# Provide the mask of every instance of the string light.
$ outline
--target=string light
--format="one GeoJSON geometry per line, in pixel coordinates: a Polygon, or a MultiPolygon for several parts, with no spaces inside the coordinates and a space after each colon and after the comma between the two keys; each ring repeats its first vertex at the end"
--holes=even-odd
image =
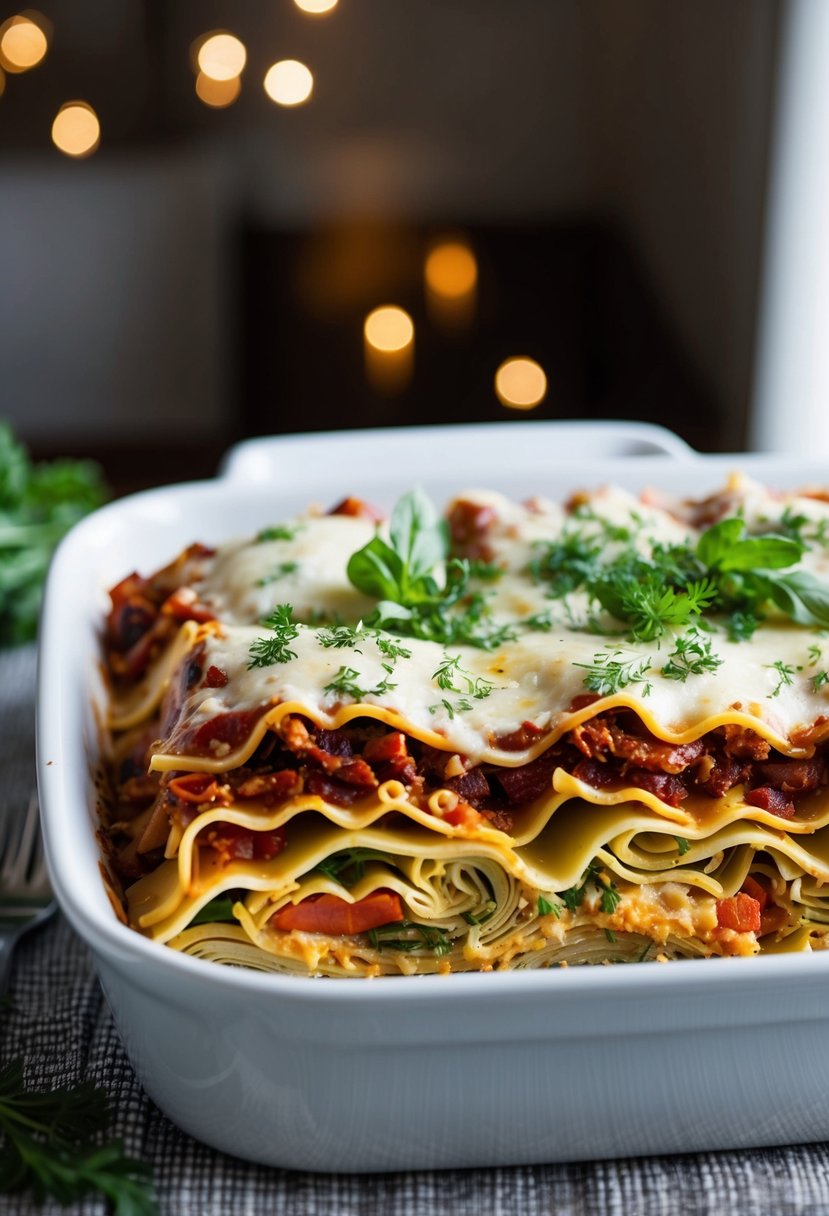
{"type": "Polygon", "coordinates": [[[46,20],[35,13],[25,13],[12,16],[0,26],[0,67],[11,73],[22,73],[38,65],[44,58],[48,50],[48,40],[45,30],[46,20]]]}
{"type": "Polygon", "coordinates": [[[313,74],[306,65],[296,60],[282,60],[272,65],[268,70],[264,79],[264,90],[271,100],[282,106],[297,106],[307,101],[312,94],[314,83],[313,74]]]}
{"type": "Polygon", "coordinates": [[[73,101],[63,105],[53,121],[51,133],[54,144],[63,153],[74,158],[82,158],[90,155],[97,150],[100,140],[100,124],[94,109],[84,101],[73,101]]]}
{"type": "Polygon", "coordinates": [[[200,41],[196,57],[199,70],[208,78],[220,82],[232,80],[240,75],[245,66],[247,58],[246,48],[239,38],[229,33],[219,31],[207,35],[200,41]]]}
{"type": "Polygon", "coordinates": [[[240,94],[241,88],[241,77],[237,75],[229,80],[219,81],[207,76],[203,72],[199,72],[195,81],[195,91],[200,100],[206,105],[212,108],[225,108],[234,103],[240,94]]]}
{"type": "Polygon", "coordinates": [[[513,357],[504,361],[499,367],[495,375],[495,392],[501,403],[510,408],[529,410],[535,408],[543,399],[547,390],[547,377],[541,366],[535,361],[526,357],[513,357]]]}
{"type": "Polygon", "coordinates": [[[317,15],[323,15],[329,13],[336,7],[338,0],[294,0],[294,2],[299,9],[308,14],[317,15]]]}

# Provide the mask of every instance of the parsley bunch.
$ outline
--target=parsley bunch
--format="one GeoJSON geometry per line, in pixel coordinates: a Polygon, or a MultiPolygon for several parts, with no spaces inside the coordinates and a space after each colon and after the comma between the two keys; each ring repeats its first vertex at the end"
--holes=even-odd
{"type": "Polygon", "coordinates": [[[549,582],[551,599],[582,589],[613,617],[628,624],[631,637],[637,641],[656,641],[667,632],[681,630],[709,612],[727,613],[729,637],[736,641],[750,637],[766,609],[772,606],[799,624],[829,627],[829,586],[796,566],[808,546],[799,536],[774,534],[748,535],[742,518],[729,516],[703,531],[695,546],[655,544],[647,558],[629,545],[610,561],[601,561],[598,541],[571,535],[543,547],[529,567],[536,581],[549,582]]]}
{"type": "Polygon", "coordinates": [[[0,422],[0,645],[11,645],[32,639],[36,634],[43,582],[54,548],[67,531],[86,514],[102,504],[106,497],[104,484],[98,467],[90,462],[66,460],[32,465],[24,447],[15,440],[7,424],[0,422]]]}
{"type": "Polygon", "coordinates": [[[389,544],[378,535],[351,556],[347,568],[348,578],[356,589],[378,601],[377,607],[365,623],[397,634],[448,644],[463,643],[487,649],[494,648],[515,636],[511,628],[491,625],[484,595],[468,588],[475,569],[466,560],[448,559],[448,527],[423,491],[416,488],[398,501],[391,516],[389,544]]]}
{"type": "Polygon", "coordinates": [[[17,1192],[30,1187],[38,1203],[50,1195],[66,1205],[95,1190],[104,1194],[113,1205],[115,1216],[157,1216],[158,1209],[152,1194],[149,1170],[145,1164],[125,1156],[121,1142],[100,1143],[100,1135],[108,1125],[109,1113],[105,1093],[87,1082],[75,1087],[43,1092],[25,1090],[22,1060],[14,1059],[0,1071],[0,1192],[17,1192]]]}

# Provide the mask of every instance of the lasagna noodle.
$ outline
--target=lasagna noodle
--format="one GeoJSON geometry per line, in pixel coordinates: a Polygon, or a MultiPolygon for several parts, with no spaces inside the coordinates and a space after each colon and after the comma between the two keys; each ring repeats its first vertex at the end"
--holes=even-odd
{"type": "MultiPolygon", "coordinates": [[[[749,801],[740,782],[718,797],[692,792],[679,803],[624,778],[597,786],[560,764],[551,766],[545,791],[513,809],[509,826],[453,818],[459,795],[449,786],[415,798],[402,780],[389,779],[348,805],[305,791],[270,804],[226,790],[219,800],[196,807],[189,823],[173,816],[162,860],[128,888],[129,922],[154,939],[203,958],[303,974],[385,974],[635,959],[655,951],[664,958],[814,947],[829,913],[829,802],[825,787],[798,797],[788,818],[749,801]],[[347,936],[278,928],[280,911],[328,897],[353,906],[385,892],[398,897],[406,914],[402,925],[347,936]],[[752,881],[787,919],[759,943],[742,930],[720,933],[717,902],[737,899],[752,881]],[[222,857],[211,844],[211,831],[285,838],[272,857],[222,857]],[[233,923],[193,923],[223,896],[232,899],[233,923]],[[341,877],[330,864],[351,854],[362,859],[341,877]]],[[[447,649],[415,638],[403,639],[408,658],[390,668],[378,633],[358,628],[359,678],[379,691],[343,698],[328,690],[346,654],[327,645],[318,626],[298,624],[289,661],[257,670],[250,661],[269,580],[254,577],[265,559],[288,570],[300,549],[287,542],[222,550],[197,592],[220,620],[185,623],[139,682],[114,694],[109,722],[117,735],[162,715],[149,766],[167,790],[175,775],[204,774],[221,780],[251,764],[266,741],[298,718],[311,732],[394,731],[469,768],[525,769],[591,720],[631,714],[647,737],[678,747],[730,728],[742,728],[790,760],[812,757],[829,733],[826,692],[816,680],[775,681],[774,670],[807,671],[812,634],[786,622],[762,624],[751,647],[717,637],[722,660],[716,669],[682,685],[660,677],[578,704],[597,637],[564,627],[508,638],[494,650],[450,647],[471,688],[482,679],[491,691],[460,713],[436,690],[434,673],[447,649]],[[192,682],[196,671],[217,671],[222,680],[192,682]],[[518,747],[510,740],[528,721],[534,728],[518,747]],[[246,594],[232,590],[244,571],[246,594]],[[234,723],[226,737],[214,726],[234,723]]],[[[495,619],[527,615],[546,600],[521,577],[539,539],[560,535],[568,516],[552,506],[529,513],[493,495],[474,499],[495,512],[490,546],[504,573],[492,597],[495,619]]],[[[345,580],[344,536],[358,548],[373,530],[306,519],[297,528],[306,562],[318,541],[329,562],[313,566],[313,585],[295,588],[306,612],[316,602],[368,613],[345,580]]],[[[653,507],[647,516],[652,536],[676,542],[690,530],[673,515],[653,507]]],[[[593,510],[642,512],[641,502],[622,495],[593,498],[593,510]]],[[[768,499],[748,488],[749,520],[767,521],[768,499]]],[[[631,663],[653,658],[653,645],[624,642],[631,663]]]]}

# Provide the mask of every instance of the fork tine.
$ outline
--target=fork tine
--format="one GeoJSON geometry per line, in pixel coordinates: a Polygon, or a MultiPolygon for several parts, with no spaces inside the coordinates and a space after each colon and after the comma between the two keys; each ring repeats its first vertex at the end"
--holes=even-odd
{"type": "Polygon", "coordinates": [[[11,831],[8,831],[7,849],[1,877],[7,887],[12,888],[24,885],[27,881],[31,861],[40,836],[39,825],[39,809],[36,794],[32,793],[27,806],[22,828],[16,842],[11,831]]]}

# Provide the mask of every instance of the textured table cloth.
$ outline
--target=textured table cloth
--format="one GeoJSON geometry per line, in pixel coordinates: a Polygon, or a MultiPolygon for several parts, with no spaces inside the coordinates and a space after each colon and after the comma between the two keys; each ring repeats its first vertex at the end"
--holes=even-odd
{"type": "MultiPolygon", "coordinates": [[[[198,1144],[163,1117],[143,1092],[123,1051],[86,949],[61,917],[32,935],[20,946],[12,974],[11,1008],[0,1012],[2,1062],[19,1053],[27,1060],[27,1079],[33,1087],[55,1087],[88,1079],[107,1090],[113,1111],[112,1135],[123,1139],[128,1153],[152,1166],[161,1212],[169,1216],[423,1216],[444,1212],[453,1216],[744,1216],[824,1216],[829,1210],[829,1144],[745,1152],[465,1171],[364,1176],[306,1174],[251,1165],[198,1144]]],[[[35,649],[28,648],[0,655],[0,773],[4,798],[23,811],[34,781],[35,649]]],[[[61,1211],[83,1216],[106,1216],[106,1202],[93,1196],[67,1209],[54,1204],[37,1205],[25,1196],[0,1196],[0,1211],[20,1216],[54,1216],[61,1211]]]]}

